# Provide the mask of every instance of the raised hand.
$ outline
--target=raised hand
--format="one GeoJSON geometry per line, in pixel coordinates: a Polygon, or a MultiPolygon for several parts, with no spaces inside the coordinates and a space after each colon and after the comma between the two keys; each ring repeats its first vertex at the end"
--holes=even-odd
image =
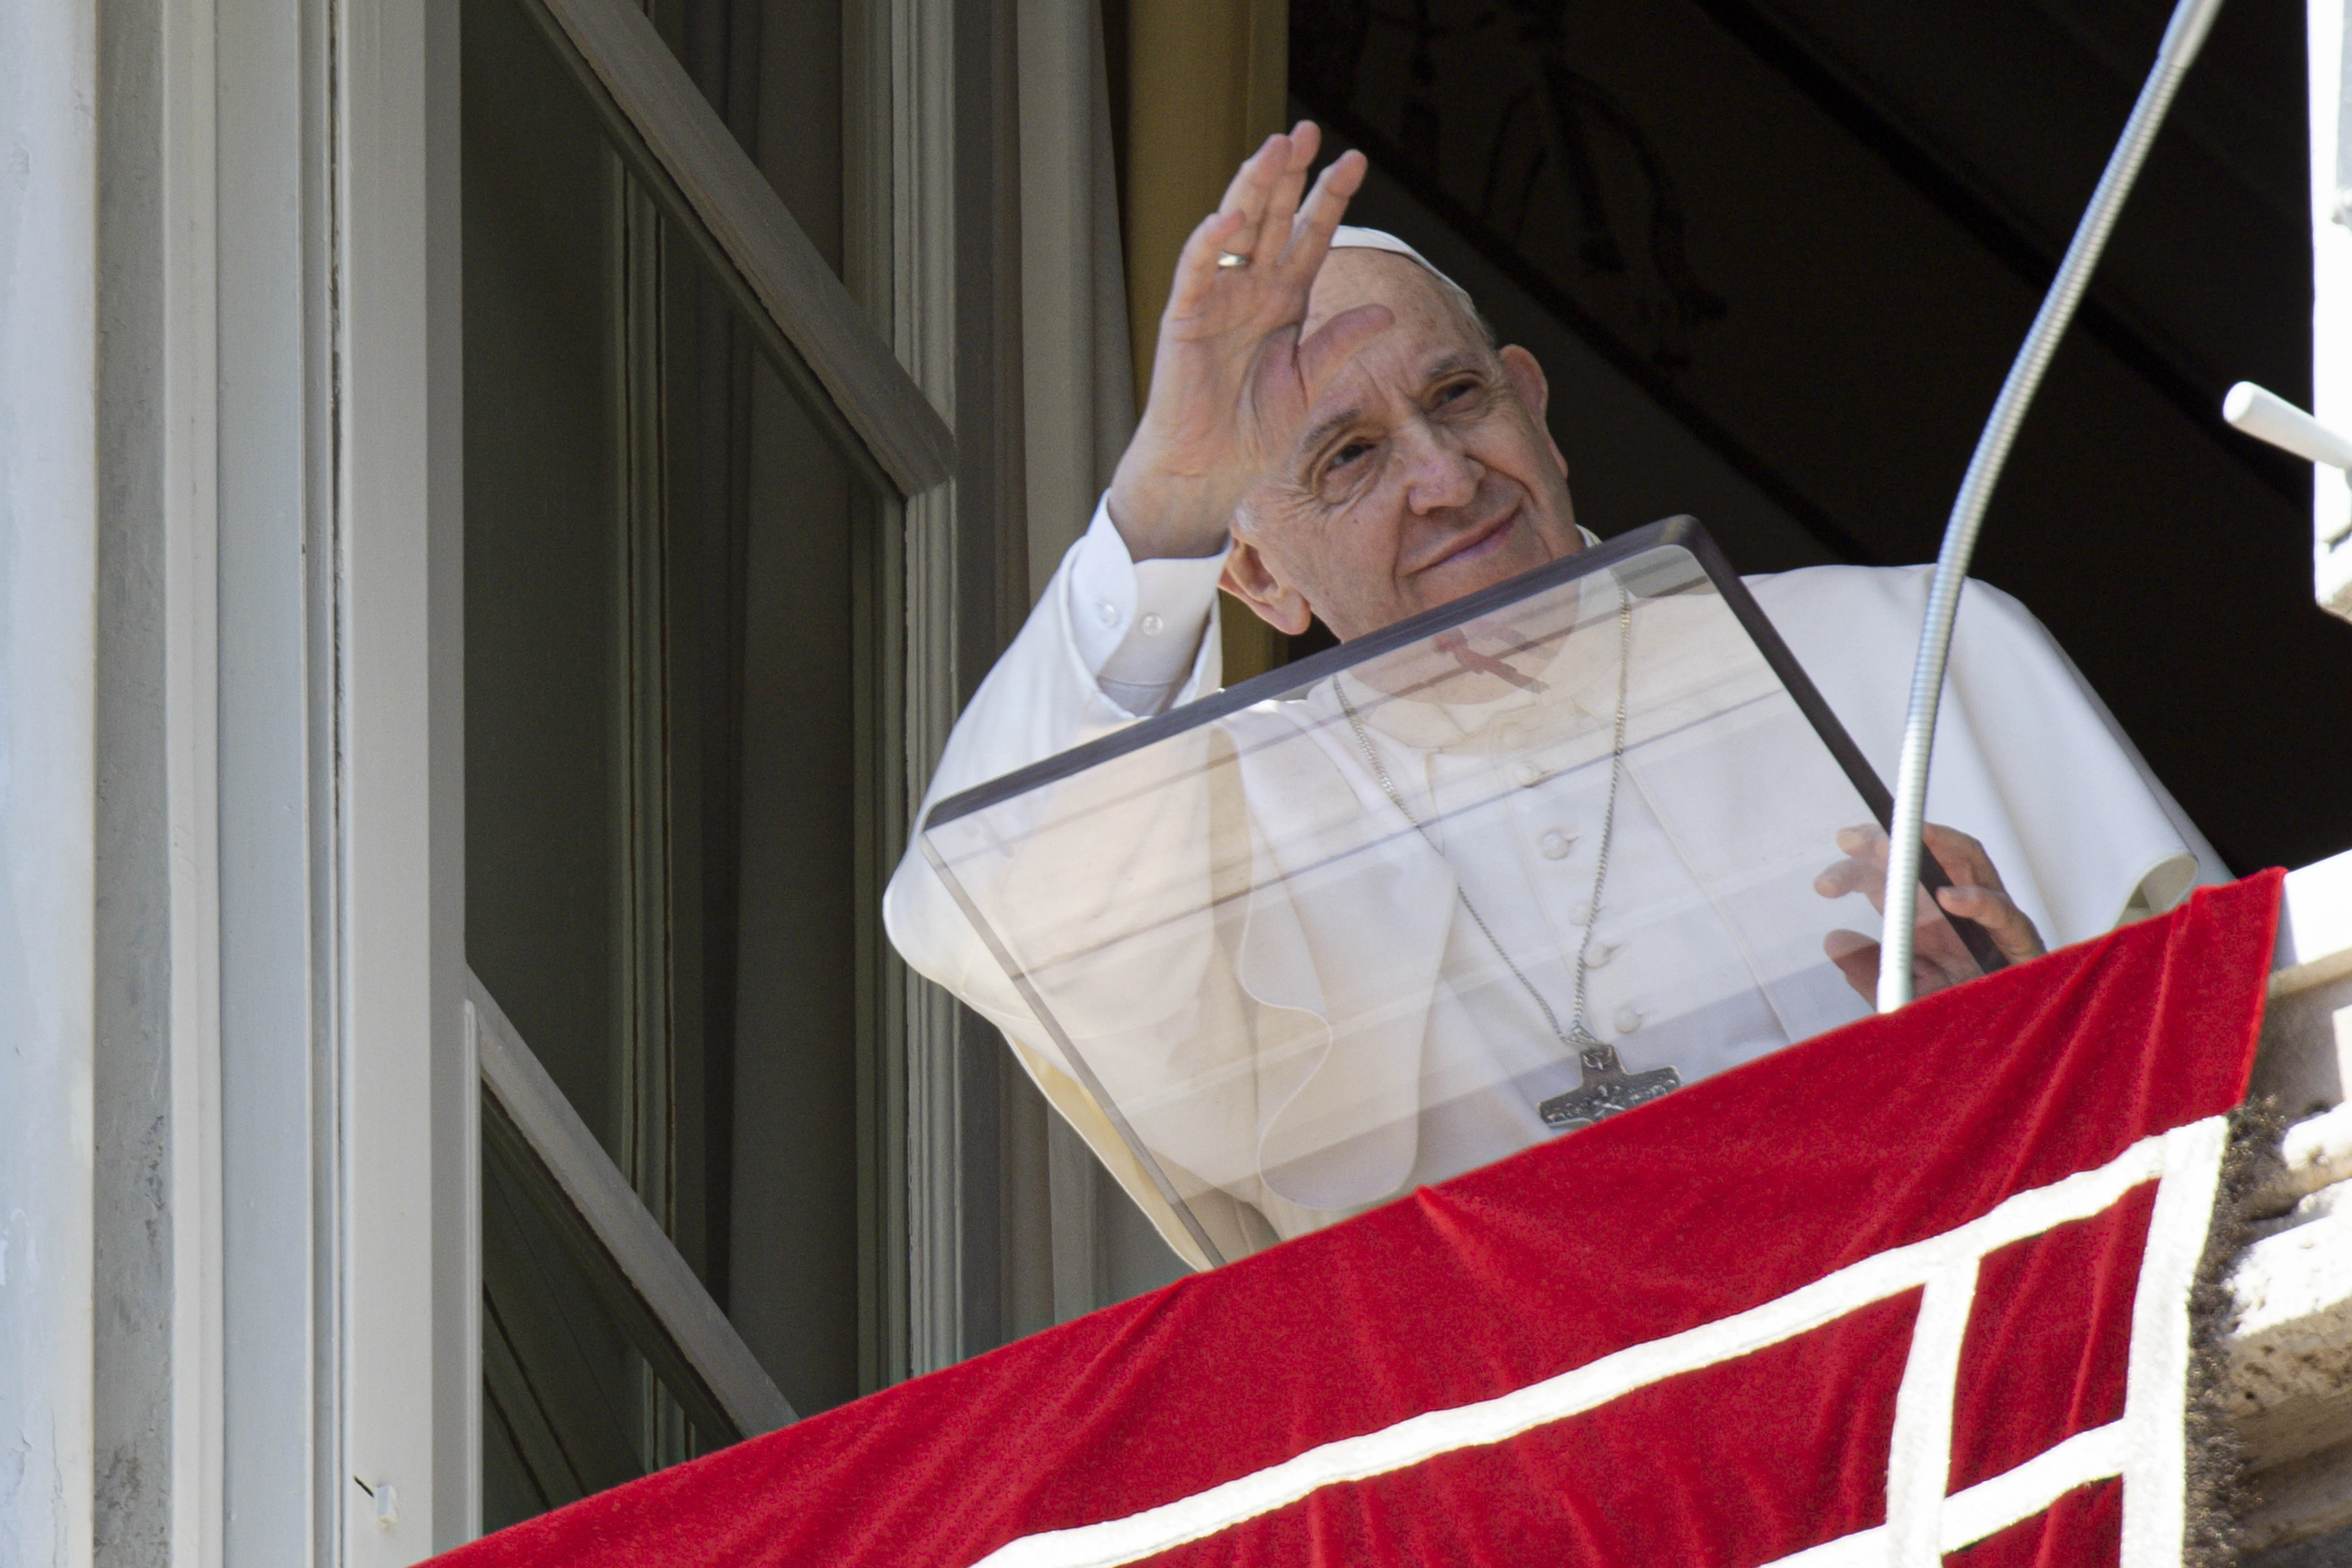
{"type": "MultiPolygon", "coordinates": [[[[1936,903],[1947,913],[1977,921],[2006,960],[2020,963],[2046,952],[2037,930],[2004,890],[1999,875],[1979,840],[1950,828],[1928,823],[1922,831],[1924,843],[1953,884],[1936,892],[1936,903]]],[[[1862,890],[1874,908],[1885,912],[1889,838],[1875,824],[1841,829],[1836,843],[1846,858],[1826,868],[1816,879],[1816,891],[1830,899],[1862,890]]],[[[1923,889],[1916,893],[1913,973],[1916,997],[1977,975],[1978,965],[1950,925],[1937,915],[1923,889]]],[[[1825,952],[1864,999],[1875,1000],[1881,944],[1874,937],[1839,930],[1824,939],[1825,952]]]]}
{"type": "Polygon", "coordinates": [[[1218,210],[1196,227],[1181,253],[1160,331],[1147,406],[1116,472],[1108,500],[1111,516],[1135,558],[1212,555],[1222,546],[1237,502],[1295,437],[1324,377],[1391,322],[1386,308],[1368,305],[1342,313],[1301,342],[1311,289],[1339,222],[1368,166],[1352,150],[1333,163],[1307,193],[1305,177],[1319,145],[1319,131],[1304,121],[1289,133],[1272,136],[1238,170],[1218,210]],[[1246,258],[1244,264],[1220,264],[1220,257],[1246,258]]]}

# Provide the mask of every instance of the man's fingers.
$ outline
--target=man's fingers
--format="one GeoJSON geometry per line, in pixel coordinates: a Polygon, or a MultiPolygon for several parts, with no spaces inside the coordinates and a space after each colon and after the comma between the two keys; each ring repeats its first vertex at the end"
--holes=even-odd
{"type": "Polygon", "coordinates": [[[1319,141],[1319,130],[1312,121],[1301,121],[1287,136],[1286,158],[1274,170],[1265,207],[1259,217],[1251,254],[1269,267],[1282,259],[1289,246],[1295,218],[1319,141]]]}
{"type": "Polygon", "coordinates": [[[1362,153],[1350,149],[1321,172],[1299,209],[1284,256],[1285,263],[1311,274],[1318,270],[1350,200],[1360,187],[1370,164],[1362,153]]]}
{"type": "Polygon", "coordinates": [[[1223,317],[1223,308],[1210,303],[1231,293],[1244,317],[1253,319],[1279,297],[1293,323],[1305,313],[1306,295],[1328,250],[1330,239],[1369,166],[1361,153],[1349,151],[1322,172],[1301,205],[1299,195],[1321,138],[1312,121],[1302,121],[1291,134],[1271,136],[1237,171],[1218,210],[1197,226],[1180,257],[1165,321],[1191,321],[1207,314],[1223,317]],[[1230,269],[1217,266],[1219,256],[1227,251],[1251,258],[1248,268],[1230,269]]]}
{"type": "Polygon", "coordinates": [[[1304,313],[1307,293],[1328,247],[1329,238],[1368,166],[1361,154],[1351,151],[1322,172],[1302,209],[1298,197],[1320,140],[1319,129],[1303,121],[1292,134],[1272,136],[1239,167],[1218,210],[1197,226],[1180,257],[1165,320],[1174,321],[1225,313],[1211,302],[1231,296],[1243,317],[1254,320],[1277,298],[1294,323],[1304,313]],[[1227,251],[1251,258],[1246,268],[1220,268],[1217,258],[1227,251]]]}
{"type": "Polygon", "coordinates": [[[1320,127],[1313,120],[1301,120],[1291,128],[1288,135],[1297,152],[1296,165],[1302,172],[1312,164],[1314,158],[1320,149],[1320,127]]]}
{"type": "MultiPolygon", "coordinates": [[[[1922,833],[1926,847],[1953,882],[1929,899],[1922,889],[1914,893],[1917,912],[1914,931],[1914,994],[1921,996],[1975,974],[1976,965],[1942,914],[1972,920],[1984,929],[2003,956],[2014,962],[2038,956],[2043,950],[2038,932],[2003,889],[1980,843],[1965,834],[1931,823],[1922,833]]],[[[1890,840],[1877,826],[1864,823],[1838,831],[1835,842],[1847,858],[1827,868],[1815,879],[1816,891],[1828,899],[1864,891],[1874,908],[1885,910],[1890,840]]],[[[1858,994],[1874,999],[1880,954],[1877,943],[1853,932],[1837,931],[1824,940],[1824,951],[1858,994]]]]}
{"type": "Polygon", "coordinates": [[[1888,839],[1886,834],[1874,824],[1863,824],[1841,829],[1834,835],[1838,849],[1850,857],[1867,861],[1884,871],[1888,858],[1888,839]]]}
{"type": "Polygon", "coordinates": [[[1279,132],[1269,135],[1236,171],[1219,205],[1219,210],[1241,212],[1253,231],[1270,200],[1272,184],[1289,162],[1290,137],[1279,132]]]}
{"type": "Polygon", "coordinates": [[[1236,234],[1242,232],[1247,222],[1246,215],[1237,209],[1226,208],[1206,216],[1196,227],[1181,252],[1164,321],[1181,321],[1195,315],[1220,275],[1216,258],[1236,234]]]}
{"type": "MultiPolygon", "coordinates": [[[[1874,1005],[1883,954],[1879,942],[1850,931],[1838,930],[1826,934],[1822,950],[1848,984],[1865,1001],[1874,1005]]],[[[1915,952],[1912,968],[1914,998],[1927,995],[1975,976],[1975,967],[1962,949],[1955,964],[1948,955],[1924,951],[1915,952]]]]}
{"type": "Polygon", "coordinates": [[[1867,1001],[1875,1001],[1881,948],[1877,942],[1852,931],[1835,930],[1826,935],[1823,942],[1824,953],[1841,972],[1850,986],[1867,1001]]]}
{"type": "MultiPolygon", "coordinates": [[[[1923,826],[1923,843],[1954,886],[1989,889],[1998,892],[2003,889],[2000,879],[1982,845],[1971,836],[1931,822],[1923,826]]],[[[1873,864],[1884,871],[1887,864],[1891,845],[1887,834],[1875,825],[1864,824],[1841,829],[1836,836],[1837,847],[1848,856],[1873,864]]]]}
{"type": "Polygon", "coordinates": [[[2023,962],[2041,955],[2046,950],[2032,922],[2005,892],[1997,887],[1957,885],[1937,891],[1937,900],[1942,910],[1952,915],[1973,921],[1987,932],[2003,957],[2012,962],[2023,962]]]}
{"type": "Polygon", "coordinates": [[[1885,869],[1883,864],[1876,865],[1858,857],[1851,857],[1829,866],[1817,877],[1814,884],[1816,892],[1825,898],[1834,899],[1856,892],[1864,892],[1874,908],[1884,909],[1885,869]]]}
{"type": "Polygon", "coordinates": [[[1923,825],[1923,841],[1953,883],[2000,889],[2002,883],[1981,843],[1969,835],[1943,826],[1931,823],[1923,825]]]}
{"type": "Polygon", "coordinates": [[[1273,183],[1287,166],[1291,139],[1279,133],[1270,137],[1239,166],[1217,209],[1195,227],[1180,256],[1164,321],[1182,321],[1198,313],[1219,279],[1218,255],[1227,249],[1252,255],[1257,242],[1258,226],[1270,202],[1273,183]]]}

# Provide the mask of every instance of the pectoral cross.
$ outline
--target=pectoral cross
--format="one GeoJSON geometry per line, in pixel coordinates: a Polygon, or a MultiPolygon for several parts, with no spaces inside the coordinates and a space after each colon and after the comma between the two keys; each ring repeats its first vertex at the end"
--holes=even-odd
{"type": "Polygon", "coordinates": [[[1673,1066],[1627,1074],[1613,1047],[1598,1039],[1580,1024],[1573,1030],[1582,1074],[1582,1087],[1541,1101],[1537,1109],[1545,1125],[1563,1131],[1586,1127],[1622,1111],[1659,1098],[1680,1086],[1679,1073],[1673,1066]]]}

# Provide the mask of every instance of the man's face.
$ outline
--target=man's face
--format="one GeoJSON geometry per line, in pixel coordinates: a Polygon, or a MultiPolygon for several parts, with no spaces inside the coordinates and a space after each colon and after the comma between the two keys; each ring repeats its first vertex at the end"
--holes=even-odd
{"type": "Polygon", "coordinates": [[[1332,251],[1314,287],[1306,335],[1339,312],[1372,302],[1389,308],[1395,323],[1339,366],[1318,389],[1298,439],[1242,501],[1225,583],[1276,627],[1296,635],[1317,615],[1342,639],[1360,636],[1577,551],[1581,546],[1566,486],[1566,462],[1543,425],[1546,383],[1532,356],[1517,347],[1494,352],[1434,278],[1406,257],[1352,247],[1332,251]]]}

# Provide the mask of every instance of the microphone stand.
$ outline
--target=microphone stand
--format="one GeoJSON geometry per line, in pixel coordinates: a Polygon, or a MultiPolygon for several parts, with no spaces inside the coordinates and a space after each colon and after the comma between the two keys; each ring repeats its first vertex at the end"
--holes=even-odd
{"type": "Polygon", "coordinates": [[[1890,1013],[1911,1000],[1915,921],[1927,781],[1940,697],[1958,601],[1990,498],[2052,357],[2070,323],[2117,217],[2183,79],[2210,28],[2222,0],[2178,0],[2157,58],[2054,279],[1995,403],[1958,492],[1938,554],[1914,669],[1897,777],[1890,838],[1877,994],[1877,1011],[1890,1013]]]}

